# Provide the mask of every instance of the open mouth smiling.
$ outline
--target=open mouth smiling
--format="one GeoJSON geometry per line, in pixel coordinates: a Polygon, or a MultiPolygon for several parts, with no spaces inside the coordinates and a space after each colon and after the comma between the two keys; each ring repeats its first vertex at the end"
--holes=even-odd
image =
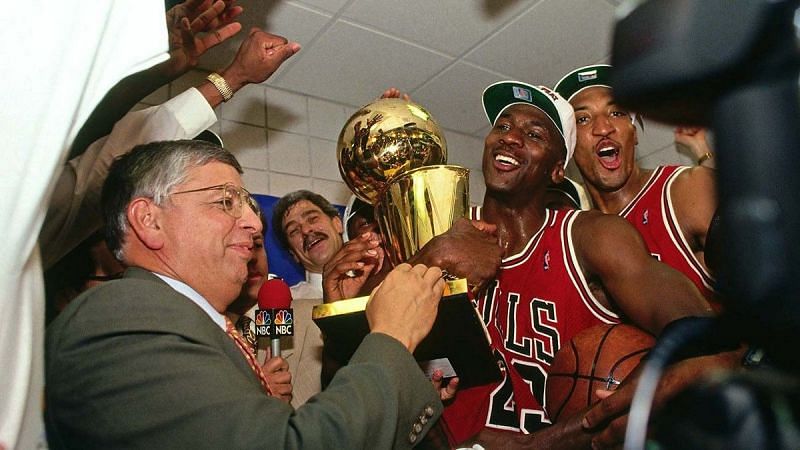
{"type": "Polygon", "coordinates": [[[303,247],[304,251],[307,252],[315,246],[321,242],[326,239],[326,237],[321,235],[314,235],[304,240],[303,247]]]}
{"type": "Polygon", "coordinates": [[[596,147],[596,153],[602,166],[607,169],[612,170],[618,168],[621,162],[619,157],[620,151],[619,146],[615,143],[606,140],[599,143],[596,147]]]}
{"type": "Polygon", "coordinates": [[[521,165],[520,161],[514,157],[506,153],[494,153],[494,166],[500,170],[513,170],[521,165]]]}

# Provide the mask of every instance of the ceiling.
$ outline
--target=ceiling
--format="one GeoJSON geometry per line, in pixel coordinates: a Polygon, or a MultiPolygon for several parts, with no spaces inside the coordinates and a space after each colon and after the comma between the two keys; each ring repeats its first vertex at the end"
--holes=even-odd
{"type": "MultiPolygon", "coordinates": [[[[514,79],[536,84],[554,85],[563,74],[579,66],[608,61],[614,10],[621,0],[245,0],[238,0],[246,11],[240,18],[245,32],[253,25],[300,43],[303,49],[285,63],[267,83],[275,87],[357,108],[377,97],[387,87],[394,86],[410,94],[413,100],[425,106],[444,128],[480,138],[486,134],[488,127],[481,105],[480,94],[487,85],[503,79],[514,79]]],[[[201,62],[201,68],[215,70],[225,66],[232,58],[245,33],[240,33],[221,49],[207,54],[201,62]]],[[[655,130],[640,140],[640,156],[672,144],[671,132],[655,130]]]]}

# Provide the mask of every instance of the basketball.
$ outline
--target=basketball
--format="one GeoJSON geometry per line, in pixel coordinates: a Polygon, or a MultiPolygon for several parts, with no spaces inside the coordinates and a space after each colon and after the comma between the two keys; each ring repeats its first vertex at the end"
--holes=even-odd
{"type": "Polygon", "coordinates": [[[566,418],[593,404],[599,400],[595,393],[597,389],[614,389],[639,363],[642,358],[652,347],[655,341],[652,335],[632,325],[616,324],[612,325],[600,325],[589,328],[575,335],[569,343],[558,351],[550,368],[546,386],[546,399],[547,411],[554,424],[562,417],[566,418]]]}

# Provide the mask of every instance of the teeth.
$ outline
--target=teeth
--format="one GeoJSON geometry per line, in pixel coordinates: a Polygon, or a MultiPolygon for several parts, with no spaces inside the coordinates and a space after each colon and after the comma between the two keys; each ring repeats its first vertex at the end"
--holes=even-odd
{"type": "Polygon", "coordinates": [[[615,147],[609,146],[601,148],[598,152],[598,155],[602,157],[607,156],[611,156],[615,155],[617,151],[615,147]]]}
{"type": "Polygon", "coordinates": [[[518,161],[510,157],[503,155],[496,155],[495,160],[501,162],[513,165],[514,166],[519,166],[520,164],[518,161]]]}

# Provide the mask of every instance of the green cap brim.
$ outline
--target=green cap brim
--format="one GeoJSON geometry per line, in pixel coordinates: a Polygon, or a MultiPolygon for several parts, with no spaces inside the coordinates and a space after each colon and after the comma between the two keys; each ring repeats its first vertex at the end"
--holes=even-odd
{"type": "Polygon", "coordinates": [[[548,116],[558,129],[563,137],[564,131],[558,111],[549,97],[538,88],[524,83],[506,81],[493,84],[485,89],[483,96],[483,104],[485,112],[490,123],[494,125],[499,115],[507,108],[512,105],[519,104],[527,104],[536,107],[542,111],[548,116]]]}
{"type": "Polygon", "coordinates": [[[611,88],[611,78],[612,66],[603,64],[601,65],[594,65],[582,67],[574,70],[563,77],[556,85],[554,90],[568,101],[584,89],[597,86],[611,88]]]}

